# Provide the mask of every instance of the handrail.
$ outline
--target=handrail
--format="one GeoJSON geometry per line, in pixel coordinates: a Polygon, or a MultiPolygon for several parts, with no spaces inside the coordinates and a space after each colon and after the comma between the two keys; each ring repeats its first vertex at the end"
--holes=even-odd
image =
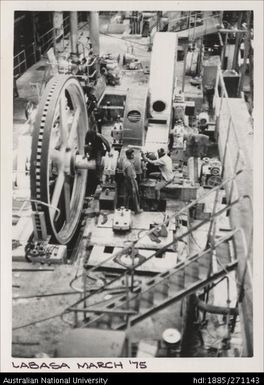
{"type": "MultiPolygon", "coordinates": [[[[225,98],[228,111],[229,119],[227,134],[225,140],[224,151],[223,170],[225,166],[225,158],[228,146],[228,145],[229,136],[232,129],[232,135],[234,135],[235,140],[237,148],[238,158],[236,162],[236,166],[234,167],[237,167],[239,158],[239,156],[242,156],[244,164],[246,164],[245,161],[245,155],[242,147],[241,147],[237,132],[235,128],[235,125],[232,114],[231,107],[228,101],[228,94],[225,85],[222,72],[220,66],[218,68],[216,81],[215,88],[215,94],[218,99],[221,99],[220,107],[218,113],[219,117],[223,107],[223,99],[225,98]],[[221,96],[219,95],[219,91],[218,89],[220,85],[221,91],[221,96]]],[[[233,170],[234,173],[237,170],[233,170]]],[[[251,203],[251,204],[253,208],[252,201],[251,203]]],[[[253,216],[253,212],[252,210],[252,214],[253,216]]]]}
{"type": "MultiPolygon", "coordinates": [[[[170,275],[175,274],[175,272],[185,268],[185,267],[194,262],[209,252],[210,252],[210,248],[202,250],[200,252],[190,257],[185,261],[179,262],[171,271],[169,275],[164,275],[163,280],[168,278],[170,275]]],[[[100,287],[99,289],[89,294],[85,297],[80,299],[65,309],[65,312],[70,311],[73,306],[77,306],[78,305],[90,297],[95,295],[97,293],[102,290],[103,287],[100,287]]],[[[234,236],[238,231],[238,229],[234,229],[230,234],[224,236],[216,242],[215,247],[216,248],[217,247],[234,236]]],[[[125,275],[126,272],[122,273],[119,277],[112,280],[104,286],[104,288],[110,285],[125,275]]],[[[153,256],[151,256],[146,259],[148,259],[153,256]]],[[[142,264],[145,262],[141,263],[142,264]]]]}
{"type": "Polygon", "coordinates": [[[27,68],[27,62],[26,58],[25,49],[21,50],[15,57],[14,55],[13,66],[13,70],[14,74],[15,74],[17,67],[20,76],[20,68],[23,64],[24,65],[26,70],[27,68]],[[20,57],[22,54],[23,56],[22,60],[20,60],[20,57]],[[15,62],[17,60],[18,62],[15,66],[15,62]]]}
{"type": "MultiPolygon", "coordinates": [[[[189,29],[194,28],[195,30],[196,24],[197,14],[193,15],[189,15],[183,16],[179,18],[172,19],[169,23],[172,24],[179,22],[183,20],[186,20],[187,24],[186,28],[180,29],[178,32],[186,30],[191,30],[189,29]],[[190,26],[190,23],[193,18],[195,19],[195,24],[194,26],[190,26]]],[[[218,12],[220,13],[213,15],[211,15],[207,17],[199,19],[203,22],[202,26],[203,25],[206,29],[206,24],[208,20],[216,19],[220,19],[218,20],[221,21],[221,11],[218,12]],[[204,25],[204,20],[206,22],[204,25]]]]}
{"type": "Polygon", "coordinates": [[[51,29],[47,31],[38,38],[41,39],[45,36],[51,32],[55,31],[54,30],[54,27],[51,28],[51,29]]]}
{"type": "Polygon", "coordinates": [[[23,53],[25,54],[25,49],[22,50],[17,54],[14,56],[14,62],[16,59],[17,58],[23,53]]]}
{"type": "MultiPolygon", "coordinates": [[[[185,206],[175,214],[173,214],[167,218],[164,224],[167,225],[171,220],[175,218],[176,219],[180,217],[184,212],[188,210],[192,207],[196,205],[199,201],[202,201],[207,197],[219,189],[220,189],[239,175],[241,171],[239,171],[232,177],[228,178],[219,185],[210,190],[208,193],[201,196],[187,205],[185,206]]],[[[129,246],[126,247],[120,251],[119,251],[108,257],[98,265],[95,266],[90,269],[89,272],[93,272],[95,270],[100,266],[109,261],[124,254],[125,252],[129,252],[130,249],[131,251],[131,247],[133,247],[143,238],[150,235],[154,232],[159,228],[161,224],[157,224],[159,225],[152,226],[154,227],[141,236],[140,236],[135,240],[130,242],[129,246]]],[[[176,241],[183,238],[184,236],[185,235],[180,235],[182,236],[177,237],[176,241]]],[[[169,248],[169,245],[164,246],[169,248]]],[[[192,230],[187,233],[194,231],[192,230]]]]}
{"type": "MultiPolygon", "coordinates": [[[[101,266],[107,262],[113,259],[123,255],[130,252],[131,250],[139,240],[147,235],[152,233],[156,228],[161,225],[155,225],[153,229],[149,231],[141,237],[140,237],[135,241],[131,241],[131,245],[125,248],[120,251],[115,253],[104,260],[97,265],[89,269],[89,274],[96,270],[101,266]]],[[[208,222],[208,220],[205,220],[198,224],[194,226],[186,232],[182,234],[175,237],[172,242],[171,242],[160,249],[159,248],[158,252],[162,252],[183,238],[208,222]]],[[[214,217],[217,217],[222,214],[231,207],[241,201],[243,199],[246,197],[240,197],[240,198],[226,206],[225,208],[218,211],[214,214],[214,217]]],[[[182,209],[178,213],[171,216],[166,222],[173,218],[182,214],[184,210],[191,207],[196,204],[199,199],[198,199],[182,209]]],[[[134,268],[137,268],[156,255],[156,251],[143,261],[136,265],[134,268]]],[[[94,295],[103,289],[102,287],[89,294],[87,298],[94,295]]],[[[120,278],[120,276],[112,280],[107,284],[103,287],[109,286],[120,278]]],[[[207,194],[200,198],[200,200],[207,196],[218,188],[221,188],[218,186],[213,189],[207,194]]],[[[227,180],[222,183],[223,184],[229,182],[232,178],[228,178],[227,180]]],[[[228,235],[229,239],[231,236],[231,232],[228,235]]],[[[240,229],[236,229],[235,232],[240,231],[240,229]]],[[[77,303],[73,305],[75,305],[81,302],[81,300],[77,303]]],[[[217,242],[214,246],[216,247],[217,242]]],[[[75,279],[79,278],[77,276],[75,279]]],[[[233,178],[236,177],[236,174],[233,178]]],[[[211,250],[211,248],[208,249],[211,250]]]]}
{"type": "MultiPolygon", "coordinates": [[[[34,64],[35,64],[37,60],[36,56],[36,52],[34,48],[35,44],[34,40],[27,46],[22,50],[14,56],[13,62],[14,62],[13,68],[14,72],[18,68],[25,64],[25,71],[28,67],[27,62],[28,57],[34,56],[34,64]],[[22,55],[23,53],[24,57],[23,61],[15,65],[15,61],[19,59],[20,55],[22,55]],[[32,51],[31,53],[26,55],[26,50],[27,52],[30,48],[32,51]]],[[[53,35],[54,27],[53,27],[47,31],[39,37],[39,39],[41,43],[39,48],[41,49],[41,53],[43,53],[43,47],[45,47],[50,44],[51,41],[53,41],[53,35]],[[45,37],[49,34],[51,34],[52,31],[52,36],[48,39],[45,41],[43,41],[45,37]]],[[[63,18],[63,23],[67,23],[68,19],[69,21],[69,16],[67,16],[63,18]]],[[[67,24],[66,26],[63,28],[67,28],[67,24]]]]}
{"type": "MultiPolygon", "coordinates": [[[[196,14],[194,15],[190,15],[182,16],[178,18],[173,19],[169,22],[172,22],[170,23],[177,22],[183,19],[184,21],[184,19],[193,18],[198,15],[196,14]]],[[[214,15],[211,15],[201,19],[202,21],[213,18],[221,16],[221,12],[219,11],[220,12],[214,15]]]]}
{"type": "MultiPolygon", "coordinates": [[[[232,172],[237,168],[242,157],[243,164],[246,165],[244,151],[240,143],[238,135],[236,130],[231,108],[220,65],[218,68],[215,87],[215,97],[218,98],[219,108],[217,112],[217,116],[220,117],[223,107],[223,100],[225,99],[227,110],[227,114],[228,124],[226,133],[226,137],[223,138],[224,149],[223,160],[223,174],[224,176],[227,155],[230,156],[229,141],[230,133],[232,132],[237,151],[236,159],[233,168],[232,172]]],[[[241,261],[240,272],[240,288],[238,288],[238,302],[242,302],[242,297],[245,291],[244,284],[247,275],[249,285],[252,287],[253,283],[253,276],[250,263],[252,254],[253,230],[252,224],[250,228],[246,233],[245,230],[240,227],[241,231],[242,243],[244,251],[246,250],[246,254],[245,259],[241,261]]],[[[233,200],[234,190],[234,186],[236,195],[241,195],[236,180],[233,180],[229,192],[229,201],[233,200]]],[[[250,191],[248,197],[250,203],[251,219],[253,216],[253,209],[252,194],[250,191]]]]}

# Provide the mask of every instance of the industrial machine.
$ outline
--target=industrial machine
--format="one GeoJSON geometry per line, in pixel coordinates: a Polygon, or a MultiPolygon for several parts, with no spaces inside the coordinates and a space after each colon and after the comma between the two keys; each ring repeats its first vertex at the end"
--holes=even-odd
{"type": "Polygon", "coordinates": [[[207,187],[212,188],[221,184],[222,180],[221,173],[222,175],[222,165],[220,161],[216,159],[212,159],[205,157],[207,158],[203,158],[201,168],[200,180],[203,187],[207,187]]]}
{"type": "MultiPolygon", "coordinates": [[[[30,249],[31,256],[39,255],[39,242],[51,244],[67,245],[74,236],[80,220],[86,193],[86,184],[92,180],[86,174],[90,172],[97,173],[96,161],[86,156],[85,149],[85,133],[90,129],[84,93],[81,85],[75,76],[59,74],[51,79],[47,85],[38,108],[32,142],[30,177],[32,213],[34,229],[34,235],[30,249]]],[[[145,178],[145,170],[142,163],[140,151],[143,147],[146,151],[155,151],[160,147],[167,148],[170,130],[173,124],[173,106],[175,62],[177,43],[176,35],[167,33],[157,33],[154,41],[149,88],[148,94],[136,95],[135,90],[129,90],[126,99],[123,122],[118,121],[112,129],[113,145],[110,153],[107,153],[103,159],[103,180],[99,196],[99,210],[115,210],[115,218],[113,222],[113,230],[129,230],[131,222],[131,211],[121,208],[125,202],[123,178],[123,165],[126,149],[132,146],[135,150],[135,156],[134,163],[140,185],[141,196],[144,201],[143,205],[150,210],[154,199],[155,180],[145,178]],[[160,72],[160,49],[164,50],[168,56],[166,60],[166,71],[160,72]],[[157,73],[165,78],[158,84],[156,80],[157,73]]],[[[169,186],[170,196],[180,197],[178,190],[189,189],[189,184],[176,181],[169,186]]],[[[166,206],[166,193],[163,197],[162,211],[166,206]]]]}

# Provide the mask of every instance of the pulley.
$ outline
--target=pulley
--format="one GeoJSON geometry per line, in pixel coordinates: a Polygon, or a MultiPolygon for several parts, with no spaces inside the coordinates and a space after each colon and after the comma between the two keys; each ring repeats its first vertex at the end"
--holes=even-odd
{"type": "Polygon", "coordinates": [[[32,205],[33,213],[43,212],[45,218],[47,233],[52,236],[52,240],[60,244],[67,244],[72,238],[77,228],[82,210],[86,187],[87,169],[74,167],[76,157],[84,155],[85,135],[88,128],[88,119],[84,95],[80,84],[76,78],[66,75],[57,75],[48,82],[38,108],[34,128],[32,140],[31,167],[30,177],[32,205]]]}

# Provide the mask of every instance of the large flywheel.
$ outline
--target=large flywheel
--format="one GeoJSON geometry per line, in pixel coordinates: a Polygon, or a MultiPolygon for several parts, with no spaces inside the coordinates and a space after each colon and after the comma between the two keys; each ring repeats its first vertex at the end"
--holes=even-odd
{"type": "Polygon", "coordinates": [[[79,222],[85,194],[87,174],[87,170],[73,168],[73,159],[78,154],[84,154],[85,135],[88,128],[88,119],[83,91],[77,79],[71,76],[59,75],[50,80],[46,87],[39,106],[36,118],[32,140],[31,167],[30,177],[32,206],[34,212],[43,212],[48,234],[52,236],[53,241],[62,244],[67,244],[74,235],[79,222]]]}

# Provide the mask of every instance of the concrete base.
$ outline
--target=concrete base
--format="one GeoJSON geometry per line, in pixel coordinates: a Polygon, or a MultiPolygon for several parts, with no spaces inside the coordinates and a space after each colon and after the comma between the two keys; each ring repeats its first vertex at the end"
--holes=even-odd
{"type": "Polygon", "coordinates": [[[55,357],[67,357],[71,358],[76,357],[120,357],[124,356],[125,342],[125,332],[93,329],[85,329],[75,329],[65,333],[62,339],[56,348],[55,357]]]}

